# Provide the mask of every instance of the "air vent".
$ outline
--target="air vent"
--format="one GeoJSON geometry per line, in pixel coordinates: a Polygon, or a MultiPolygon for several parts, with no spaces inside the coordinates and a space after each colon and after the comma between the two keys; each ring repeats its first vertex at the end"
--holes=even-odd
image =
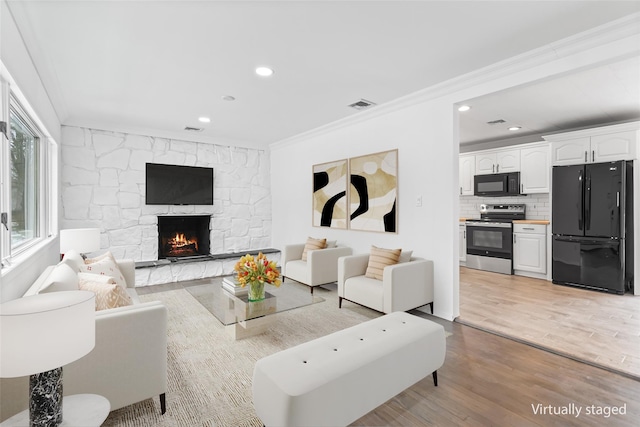
{"type": "Polygon", "coordinates": [[[204,128],[199,128],[187,126],[186,125],[184,129],[185,131],[196,132],[200,132],[204,130],[204,128]]]}
{"type": "Polygon", "coordinates": [[[367,109],[368,108],[376,105],[376,103],[364,99],[360,99],[360,100],[356,102],[349,105],[349,107],[359,110],[367,109]]]}
{"type": "Polygon", "coordinates": [[[506,123],[506,121],[502,119],[497,119],[499,120],[495,120],[487,122],[487,124],[492,125],[500,124],[505,123],[506,123]]]}

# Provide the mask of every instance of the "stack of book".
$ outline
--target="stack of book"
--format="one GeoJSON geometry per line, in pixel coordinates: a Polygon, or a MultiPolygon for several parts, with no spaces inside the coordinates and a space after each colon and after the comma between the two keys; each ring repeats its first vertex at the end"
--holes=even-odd
{"type": "Polygon", "coordinates": [[[226,291],[234,295],[239,296],[246,295],[248,292],[248,287],[242,287],[236,283],[233,277],[225,277],[222,282],[222,288],[226,291]]]}

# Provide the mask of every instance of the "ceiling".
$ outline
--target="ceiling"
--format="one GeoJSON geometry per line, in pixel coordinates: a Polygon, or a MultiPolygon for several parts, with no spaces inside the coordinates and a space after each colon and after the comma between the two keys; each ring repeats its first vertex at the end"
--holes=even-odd
{"type": "MultiPolygon", "coordinates": [[[[175,138],[256,147],[261,147],[358,113],[348,106],[362,98],[381,104],[633,13],[640,13],[640,1],[238,1],[22,1],[8,0],[9,8],[62,124],[136,132],[175,138]],[[255,76],[254,69],[262,64],[274,68],[275,74],[269,78],[255,76]],[[197,122],[200,115],[212,118],[209,124],[197,122]],[[183,130],[186,126],[204,129],[196,133],[183,130]],[[223,96],[234,96],[234,101],[224,101],[223,96]]],[[[487,121],[502,119],[522,127],[520,134],[561,130],[596,121],[601,123],[640,117],[638,83],[640,64],[638,58],[469,101],[473,108],[461,118],[461,143],[470,143],[504,138],[504,129],[486,125],[487,121]]]]}
{"type": "Polygon", "coordinates": [[[640,119],[640,57],[635,56],[615,62],[518,87],[469,100],[463,103],[473,107],[460,115],[460,140],[462,145],[520,138],[530,136],[529,140],[540,139],[540,135],[557,133],[562,131],[599,126],[601,125],[640,119]],[[514,132],[507,129],[512,126],[521,128],[514,132]],[[489,124],[502,119],[505,123],[489,124]]]}

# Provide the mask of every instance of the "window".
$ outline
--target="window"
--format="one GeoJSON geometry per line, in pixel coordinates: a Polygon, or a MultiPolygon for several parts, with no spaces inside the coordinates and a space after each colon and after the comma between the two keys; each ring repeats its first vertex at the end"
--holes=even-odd
{"type": "Polygon", "coordinates": [[[19,251],[21,247],[28,245],[40,236],[39,220],[40,214],[40,171],[42,167],[40,153],[40,139],[38,135],[28,123],[27,117],[22,116],[12,104],[10,108],[9,158],[10,162],[11,214],[11,240],[10,244],[12,253],[19,251]]]}
{"type": "Polygon", "coordinates": [[[2,142],[0,154],[2,192],[0,191],[0,205],[2,213],[2,223],[0,231],[0,257],[3,268],[18,264],[40,248],[39,243],[43,242],[57,230],[56,200],[57,194],[56,166],[57,152],[55,142],[43,131],[43,127],[31,109],[24,108],[20,98],[13,91],[9,91],[8,85],[3,85],[4,118],[0,118],[8,123],[8,133],[0,138],[2,142]]]}

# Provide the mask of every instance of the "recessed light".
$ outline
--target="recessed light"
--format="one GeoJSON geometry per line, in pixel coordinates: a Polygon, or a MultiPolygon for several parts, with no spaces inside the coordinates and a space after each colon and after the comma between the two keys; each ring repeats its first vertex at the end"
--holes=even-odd
{"type": "Polygon", "coordinates": [[[458,111],[461,112],[469,111],[471,108],[470,106],[466,105],[460,105],[462,106],[458,107],[458,111]]]}
{"type": "Polygon", "coordinates": [[[261,67],[257,67],[255,71],[259,76],[266,77],[270,76],[274,74],[274,71],[270,68],[262,66],[261,67]]]}
{"type": "Polygon", "coordinates": [[[513,127],[509,127],[508,130],[511,131],[516,131],[521,129],[521,127],[517,126],[511,126],[513,127]]]}
{"type": "Polygon", "coordinates": [[[224,95],[226,96],[222,96],[221,99],[227,101],[234,101],[236,98],[230,95],[224,95]]]}
{"type": "Polygon", "coordinates": [[[212,120],[208,117],[206,117],[202,116],[204,117],[199,117],[198,120],[203,123],[210,123],[211,121],[212,120]]]}

